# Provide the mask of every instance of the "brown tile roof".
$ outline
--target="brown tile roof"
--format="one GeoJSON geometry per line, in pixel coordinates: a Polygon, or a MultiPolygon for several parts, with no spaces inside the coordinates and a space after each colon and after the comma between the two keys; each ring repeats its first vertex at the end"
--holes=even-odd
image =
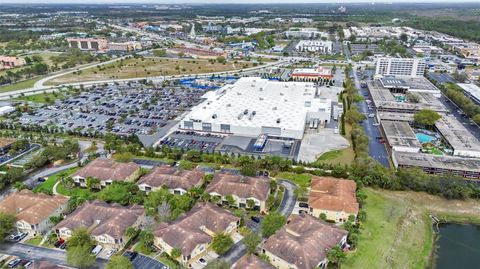
{"type": "Polygon", "coordinates": [[[330,177],[313,177],[311,183],[311,189],[309,195],[309,207],[334,211],[342,211],[353,214],[357,214],[359,210],[359,205],[356,199],[356,183],[352,180],[338,179],[330,177]]]}
{"type": "Polygon", "coordinates": [[[73,230],[80,227],[86,227],[90,231],[92,236],[96,236],[106,234],[116,239],[121,238],[124,234],[125,230],[136,222],[138,218],[144,214],[144,209],[142,206],[136,205],[125,207],[118,204],[109,204],[103,201],[95,200],[96,201],[87,202],[77,209],[64,220],[55,226],[55,229],[66,228],[73,230]]]}
{"type": "Polygon", "coordinates": [[[187,213],[181,216],[176,220],[170,224],[162,223],[158,229],[154,233],[155,237],[161,238],[170,246],[180,249],[183,255],[190,255],[193,250],[197,245],[211,242],[212,238],[205,232],[201,229],[206,229],[214,233],[223,232],[233,222],[237,222],[241,219],[232,214],[228,211],[216,205],[209,203],[198,203],[187,213]]]}
{"type": "Polygon", "coordinates": [[[83,178],[93,177],[105,181],[109,180],[116,181],[123,181],[137,171],[141,167],[133,162],[125,163],[119,163],[112,160],[101,158],[97,158],[75,173],[72,177],[79,176],[83,178]]]}
{"type": "Polygon", "coordinates": [[[222,196],[231,195],[235,195],[242,198],[246,198],[253,197],[261,201],[265,201],[270,191],[270,186],[269,179],[258,177],[248,177],[239,175],[235,175],[222,173],[215,174],[213,181],[205,188],[207,193],[215,192],[221,194],[222,196]]]}
{"type": "Polygon", "coordinates": [[[315,218],[307,214],[301,214],[292,218],[287,225],[265,241],[263,248],[291,264],[295,264],[300,269],[311,269],[316,267],[320,262],[324,260],[329,249],[338,244],[348,232],[336,226],[315,218]]]}
{"type": "Polygon", "coordinates": [[[38,224],[54,213],[60,206],[64,205],[68,202],[68,198],[61,196],[51,196],[41,193],[36,194],[27,189],[21,190],[23,191],[13,193],[0,202],[0,211],[14,215],[16,215],[17,220],[23,220],[31,224],[38,224]]]}
{"type": "Polygon", "coordinates": [[[171,189],[181,188],[187,190],[195,186],[199,185],[202,181],[205,174],[203,171],[195,169],[191,171],[187,170],[178,170],[173,168],[169,166],[158,166],[153,168],[151,172],[143,177],[138,181],[138,184],[146,184],[152,187],[158,187],[165,186],[171,189]]]}
{"type": "Polygon", "coordinates": [[[271,269],[275,268],[274,266],[264,261],[255,255],[251,254],[249,255],[247,254],[242,257],[237,263],[236,262],[232,268],[233,269],[271,269]]]}

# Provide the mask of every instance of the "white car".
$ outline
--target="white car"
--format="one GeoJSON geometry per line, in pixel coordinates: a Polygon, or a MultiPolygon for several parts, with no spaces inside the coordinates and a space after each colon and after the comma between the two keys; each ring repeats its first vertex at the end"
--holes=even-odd
{"type": "Polygon", "coordinates": [[[109,250],[108,250],[106,254],[106,257],[109,258],[118,250],[114,248],[109,250]]]}
{"type": "Polygon", "coordinates": [[[96,246],[95,246],[91,252],[92,254],[96,256],[97,255],[102,251],[103,247],[99,245],[98,245],[96,246]]]}
{"type": "Polygon", "coordinates": [[[375,116],[373,113],[371,114],[368,115],[369,118],[373,118],[375,116]]]}
{"type": "Polygon", "coordinates": [[[375,126],[379,126],[381,124],[377,123],[374,123],[371,125],[375,126]]]}

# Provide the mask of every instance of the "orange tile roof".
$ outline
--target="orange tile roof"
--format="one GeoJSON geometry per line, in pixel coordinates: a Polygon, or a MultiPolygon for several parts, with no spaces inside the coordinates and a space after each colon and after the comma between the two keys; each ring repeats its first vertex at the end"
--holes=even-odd
{"type": "Polygon", "coordinates": [[[311,208],[328,210],[333,211],[341,211],[353,214],[357,214],[359,210],[359,205],[356,199],[356,183],[352,180],[338,179],[331,177],[312,177],[311,186],[308,203],[311,208]]]}

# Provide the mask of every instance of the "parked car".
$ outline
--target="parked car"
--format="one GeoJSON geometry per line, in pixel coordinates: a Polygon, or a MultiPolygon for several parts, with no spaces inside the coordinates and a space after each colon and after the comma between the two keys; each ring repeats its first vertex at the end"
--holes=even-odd
{"type": "Polygon", "coordinates": [[[59,247],[65,242],[65,240],[61,238],[55,242],[54,245],[54,246],[58,248],[59,247]]]}
{"type": "Polygon", "coordinates": [[[308,205],[308,203],[303,202],[299,202],[299,207],[306,208],[310,207],[308,205]]]}
{"type": "Polygon", "coordinates": [[[252,215],[251,220],[257,223],[260,223],[261,219],[259,217],[253,216],[252,215]]]}
{"type": "Polygon", "coordinates": [[[137,252],[133,251],[124,251],[126,252],[122,255],[126,257],[131,261],[133,261],[138,254],[137,252]]]}
{"type": "Polygon", "coordinates": [[[10,240],[17,242],[21,240],[27,236],[29,234],[25,233],[19,232],[18,233],[10,235],[10,240]]]}
{"type": "Polygon", "coordinates": [[[96,256],[97,255],[102,251],[103,247],[99,245],[98,245],[96,246],[95,246],[91,252],[92,254],[96,256]]]}
{"type": "Polygon", "coordinates": [[[118,250],[114,248],[109,250],[108,250],[106,254],[106,257],[109,258],[118,250]]]}
{"type": "Polygon", "coordinates": [[[22,260],[18,258],[16,259],[15,259],[9,262],[8,265],[9,268],[13,268],[20,264],[20,263],[22,260]]]}

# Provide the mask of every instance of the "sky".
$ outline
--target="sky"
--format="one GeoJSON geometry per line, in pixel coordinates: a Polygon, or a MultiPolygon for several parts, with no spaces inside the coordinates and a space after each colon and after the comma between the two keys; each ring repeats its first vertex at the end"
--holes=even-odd
{"type": "Polygon", "coordinates": [[[221,3],[254,3],[258,4],[293,3],[360,3],[371,2],[380,3],[420,3],[433,2],[452,3],[463,2],[478,3],[480,0],[407,0],[392,0],[388,1],[382,0],[369,0],[371,1],[363,0],[0,0],[0,5],[4,3],[25,3],[56,4],[61,3],[84,4],[88,3],[105,4],[119,3],[126,4],[130,3],[161,4],[198,3],[206,3],[210,4],[221,3]]]}

